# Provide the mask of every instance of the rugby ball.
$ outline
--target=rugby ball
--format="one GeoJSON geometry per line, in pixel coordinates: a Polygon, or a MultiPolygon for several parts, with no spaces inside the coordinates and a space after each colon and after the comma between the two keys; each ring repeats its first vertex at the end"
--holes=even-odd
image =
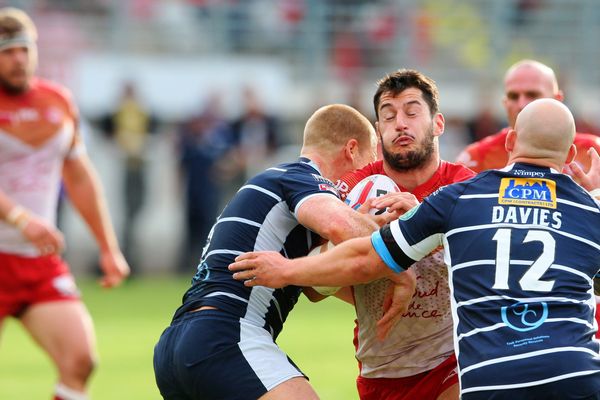
{"type": "MultiPolygon", "coordinates": [[[[345,201],[346,203],[356,210],[368,199],[378,197],[393,192],[400,192],[400,189],[392,179],[385,175],[379,174],[375,174],[367,177],[360,181],[348,194],[345,201]]],[[[383,213],[384,209],[380,210],[373,208],[369,210],[369,214],[376,215],[383,213]]]]}
{"type": "MultiPolygon", "coordinates": [[[[335,287],[317,286],[312,288],[322,295],[328,296],[333,295],[341,288],[339,287],[335,287]]],[[[326,243],[313,249],[307,256],[313,256],[318,255],[334,247],[334,245],[328,240],[326,243]]]]}

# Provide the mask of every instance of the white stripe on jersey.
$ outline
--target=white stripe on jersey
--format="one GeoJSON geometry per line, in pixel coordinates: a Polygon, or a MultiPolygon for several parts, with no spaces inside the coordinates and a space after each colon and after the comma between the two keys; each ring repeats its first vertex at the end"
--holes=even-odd
{"type": "Polygon", "coordinates": [[[508,296],[502,295],[498,295],[494,296],[485,296],[457,303],[457,307],[465,306],[489,301],[504,300],[527,303],[546,302],[564,302],[578,304],[587,304],[588,300],[575,300],[570,298],[564,297],[534,297],[516,298],[508,296]]]}
{"type": "Polygon", "coordinates": [[[581,242],[593,247],[598,250],[600,250],[600,244],[598,244],[582,237],[558,230],[551,227],[534,224],[520,224],[498,223],[492,223],[490,224],[477,225],[453,229],[447,232],[446,235],[448,237],[455,234],[468,231],[488,229],[504,228],[527,229],[533,229],[548,230],[581,242]]]}
{"type": "Polygon", "coordinates": [[[440,233],[432,235],[412,245],[407,242],[399,227],[399,219],[390,223],[390,230],[397,244],[406,255],[414,260],[419,260],[431,253],[431,249],[442,245],[443,234],[440,233]]]}
{"type": "Polygon", "coordinates": [[[517,384],[501,385],[496,385],[473,387],[466,389],[461,389],[461,393],[468,393],[478,391],[503,390],[504,389],[516,389],[524,387],[535,386],[553,382],[574,377],[580,376],[584,376],[594,374],[599,372],[596,370],[588,370],[561,375],[550,378],[545,379],[536,381],[525,382],[517,384]]]}
{"type": "Polygon", "coordinates": [[[243,218],[233,217],[225,217],[227,218],[222,218],[217,221],[216,224],[218,224],[224,222],[237,222],[261,228],[261,224],[251,220],[243,218]]]}
{"type": "Polygon", "coordinates": [[[256,185],[249,184],[249,185],[242,186],[238,191],[239,192],[243,190],[248,189],[255,190],[266,194],[275,199],[279,202],[283,200],[276,194],[268,190],[256,185]]]}
{"type": "Polygon", "coordinates": [[[245,303],[248,303],[248,300],[234,294],[228,292],[216,291],[218,292],[213,292],[203,297],[207,297],[206,298],[218,296],[224,296],[241,301],[245,303]]]}
{"type": "Polygon", "coordinates": [[[290,212],[286,202],[282,201],[272,207],[264,219],[255,240],[253,251],[276,250],[283,249],[285,240],[294,227],[298,225],[297,221],[290,212]]]}
{"type": "MultiPolygon", "coordinates": [[[[490,259],[484,259],[482,260],[478,260],[457,264],[451,267],[453,271],[465,268],[484,265],[491,266],[495,266],[496,260],[490,259]]],[[[573,268],[561,265],[556,264],[552,264],[550,269],[557,269],[577,275],[582,278],[591,285],[593,280],[589,276],[580,271],[573,268]]],[[[533,264],[533,261],[525,260],[510,260],[510,265],[519,265],[528,266],[533,264]]]]}
{"type": "Polygon", "coordinates": [[[525,353],[517,354],[515,355],[486,360],[479,363],[473,364],[465,368],[461,371],[461,375],[463,375],[470,371],[483,367],[496,364],[528,358],[554,353],[563,352],[580,352],[587,353],[595,357],[598,357],[598,353],[586,348],[578,347],[568,346],[566,347],[557,347],[525,353]]]}
{"type": "Polygon", "coordinates": [[[216,249],[209,252],[204,256],[203,255],[203,259],[205,259],[215,254],[228,254],[239,255],[244,254],[244,252],[235,250],[221,249],[216,249]]]}
{"type": "MultiPolygon", "coordinates": [[[[465,333],[458,335],[457,340],[458,341],[462,340],[463,338],[472,336],[476,334],[484,332],[488,332],[508,326],[503,323],[498,323],[484,328],[477,328],[465,333]]],[[[549,318],[544,321],[544,324],[548,323],[557,322],[564,322],[566,321],[580,324],[585,325],[590,329],[594,329],[594,326],[588,322],[588,321],[576,318],[549,318]]]]}
{"type": "Polygon", "coordinates": [[[579,208],[584,209],[591,212],[600,213],[600,210],[597,208],[577,203],[568,200],[562,199],[558,198],[560,199],[557,199],[557,202],[579,208]]]}
{"type": "Polygon", "coordinates": [[[297,217],[297,213],[301,205],[307,200],[316,196],[320,196],[324,195],[329,196],[335,196],[340,202],[341,200],[332,192],[328,191],[324,191],[321,193],[315,193],[311,195],[305,197],[298,202],[293,212],[296,217],[297,217]]]}
{"type": "Polygon", "coordinates": [[[270,167],[272,168],[267,168],[267,170],[271,170],[283,172],[287,172],[287,169],[280,168],[274,167],[270,167]]]}
{"type": "Polygon", "coordinates": [[[459,196],[459,199],[465,199],[484,198],[496,198],[498,197],[498,193],[494,193],[490,194],[477,194],[463,195],[459,196]]]}

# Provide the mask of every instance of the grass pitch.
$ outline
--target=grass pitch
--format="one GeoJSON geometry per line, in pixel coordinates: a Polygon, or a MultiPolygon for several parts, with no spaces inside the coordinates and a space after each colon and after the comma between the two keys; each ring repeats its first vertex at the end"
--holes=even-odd
{"type": "MultiPolygon", "coordinates": [[[[161,400],[155,385],[152,364],[153,347],[162,331],[167,325],[189,283],[189,279],[166,277],[149,279],[140,278],[129,282],[116,290],[103,290],[91,280],[79,280],[79,286],[95,323],[100,364],[92,380],[91,397],[96,400],[161,400]]],[[[302,297],[290,315],[278,342],[283,349],[310,378],[321,398],[325,400],[353,400],[358,398],[354,383],[357,371],[352,344],[352,335],[354,312],[350,306],[335,299],[328,299],[314,305],[302,297]]],[[[55,374],[48,359],[27,335],[18,322],[12,319],[6,319],[0,339],[0,399],[49,399],[55,382],[55,374]]]]}

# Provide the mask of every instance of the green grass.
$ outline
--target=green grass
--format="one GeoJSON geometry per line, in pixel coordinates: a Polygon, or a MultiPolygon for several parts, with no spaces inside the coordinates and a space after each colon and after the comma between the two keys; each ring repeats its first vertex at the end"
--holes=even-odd
{"type": "MultiPolygon", "coordinates": [[[[152,355],[153,347],[162,331],[166,327],[190,279],[163,278],[159,279],[136,279],[118,289],[109,291],[101,289],[92,281],[80,280],[79,285],[95,323],[100,361],[100,365],[92,380],[91,389],[92,398],[96,400],[161,400],[155,385],[152,367],[152,355]]],[[[313,304],[302,298],[291,314],[278,341],[281,347],[310,378],[321,398],[329,400],[350,400],[357,399],[354,382],[357,371],[356,362],[353,355],[352,336],[354,312],[350,306],[334,299],[329,299],[317,304],[313,304]]],[[[0,399],[49,399],[55,380],[55,374],[47,357],[30,339],[17,321],[8,318],[4,324],[0,345],[0,399]]]]}

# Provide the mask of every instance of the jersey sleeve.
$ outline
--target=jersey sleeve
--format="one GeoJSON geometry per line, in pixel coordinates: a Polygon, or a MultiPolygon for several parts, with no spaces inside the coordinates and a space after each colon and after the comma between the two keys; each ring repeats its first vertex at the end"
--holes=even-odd
{"type": "Polygon", "coordinates": [[[372,234],[371,241],[373,246],[386,265],[395,272],[401,272],[426,256],[442,244],[444,234],[446,230],[447,223],[457,196],[453,185],[441,188],[398,219],[383,227],[378,231],[372,234]]]}
{"type": "Polygon", "coordinates": [[[298,209],[305,201],[314,196],[334,196],[339,199],[339,194],[333,183],[329,180],[318,174],[306,171],[293,169],[288,171],[282,176],[281,181],[287,204],[290,210],[296,215],[298,209]]]}

